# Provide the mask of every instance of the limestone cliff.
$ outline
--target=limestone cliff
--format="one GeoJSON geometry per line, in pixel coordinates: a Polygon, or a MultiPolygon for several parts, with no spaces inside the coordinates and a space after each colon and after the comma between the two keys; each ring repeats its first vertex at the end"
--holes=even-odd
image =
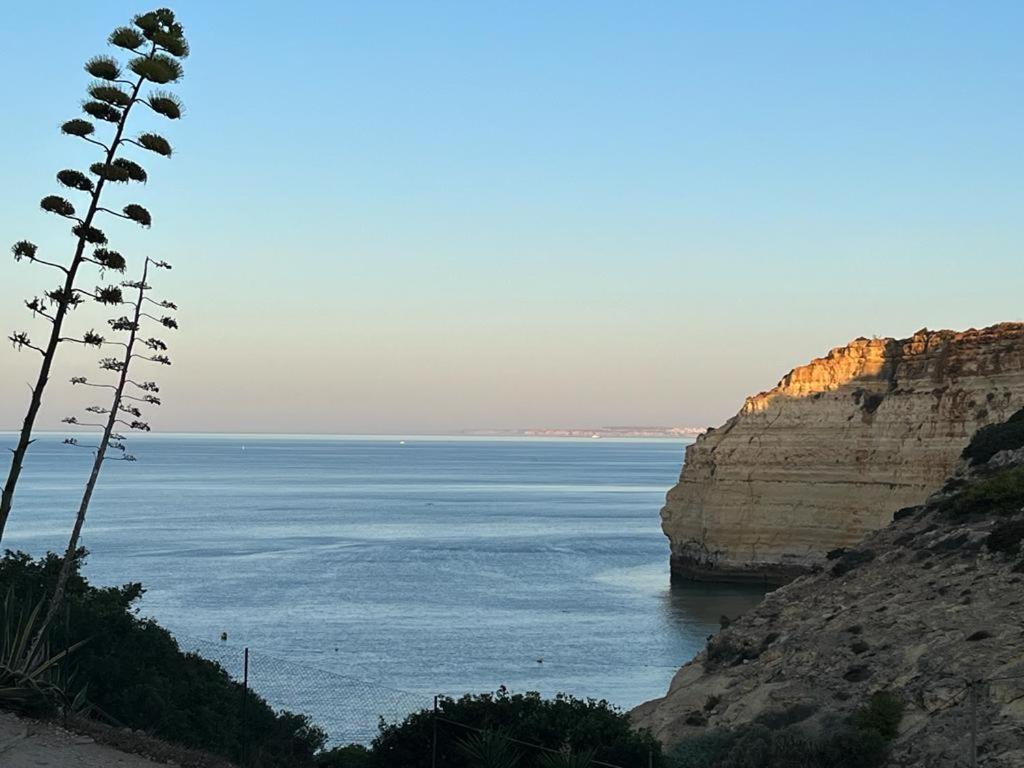
{"type": "Polygon", "coordinates": [[[1024,764],[1024,510],[1024,410],[1009,423],[980,434],[974,442],[986,463],[961,467],[958,474],[923,506],[902,509],[893,523],[868,535],[852,549],[834,553],[822,569],[771,592],[761,604],[710,639],[706,649],[677,673],[666,696],[635,709],[632,720],[670,746],[685,742],[681,750],[724,731],[734,733],[760,725],[775,728],[793,723],[805,733],[827,733],[831,723],[863,704],[874,692],[885,691],[903,704],[905,711],[887,765],[931,767],[967,765],[972,721],[977,729],[979,764],[993,768],[1018,768],[1024,764]]]}
{"type": "Polygon", "coordinates": [[[671,543],[671,566],[674,577],[714,580],[787,580],[821,562],[828,551],[851,544],[891,521],[893,510],[921,503],[950,473],[971,435],[982,425],[1001,421],[1024,404],[1024,324],[1005,324],[963,332],[923,330],[906,339],[858,339],[788,373],[774,389],[748,398],[740,412],[720,428],[711,430],[688,447],[679,483],[668,493],[661,524],[671,543]]]}

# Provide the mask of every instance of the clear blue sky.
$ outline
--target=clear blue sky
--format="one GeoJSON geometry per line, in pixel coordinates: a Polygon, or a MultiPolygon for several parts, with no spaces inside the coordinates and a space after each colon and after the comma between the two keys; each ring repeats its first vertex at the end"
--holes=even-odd
{"type": "MultiPolygon", "coordinates": [[[[142,235],[112,223],[107,229],[126,254],[169,257],[177,269],[162,285],[183,307],[173,369],[164,377],[168,404],[156,423],[163,429],[394,432],[505,426],[718,422],[738,409],[744,395],[773,385],[787,369],[859,335],[906,335],[923,326],[961,328],[1024,318],[1024,100],[1024,5],[1019,3],[621,2],[184,2],[174,3],[194,47],[180,91],[188,119],[160,126],[179,151],[171,162],[146,157],[151,183],[133,196],[153,210],[155,226],[142,235]]],[[[0,189],[0,240],[34,239],[55,257],[70,249],[63,225],[37,212],[37,199],[54,188],[52,173],[91,157],[56,127],[75,112],[87,81],[81,61],[104,48],[105,34],[143,5],[64,2],[8,4],[1,29],[4,183],[0,189]]],[[[52,281],[41,269],[0,261],[0,321],[4,328],[39,329],[21,315],[18,300],[52,281]]],[[[0,427],[19,420],[31,358],[0,349],[0,427]]],[[[75,396],[58,380],[46,418],[53,424],[75,396]]],[[[91,366],[69,355],[60,378],[91,366]]]]}

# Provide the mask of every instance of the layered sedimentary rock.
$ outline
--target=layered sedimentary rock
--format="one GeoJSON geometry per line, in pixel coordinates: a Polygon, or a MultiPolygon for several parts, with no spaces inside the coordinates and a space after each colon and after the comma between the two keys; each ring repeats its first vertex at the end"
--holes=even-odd
{"type": "Polygon", "coordinates": [[[1001,421],[1024,405],[1024,324],[1010,323],[964,332],[923,330],[906,339],[858,339],[790,372],[773,389],[749,398],[739,413],[718,429],[710,430],[688,448],[679,482],[668,494],[661,524],[671,543],[671,568],[674,577],[711,580],[752,580],[785,581],[819,564],[829,550],[853,544],[869,532],[890,523],[894,510],[921,503],[951,472],[970,437],[980,426],[1001,421]]]}
{"type": "MultiPolygon", "coordinates": [[[[757,723],[776,730],[791,723],[810,736],[825,734],[878,691],[888,691],[906,708],[886,765],[936,767],[967,765],[970,729],[975,728],[980,764],[992,768],[1018,768],[1024,764],[1024,481],[1024,447],[1009,448],[996,453],[985,465],[965,467],[924,506],[904,509],[894,521],[828,561],[825,568],[769,593],[763,602],[708,640],[707,647],[676,674],[665,697],[639,706],[631,715],[635,725],[647,728],[668,747],[723,729],[739,730],[757,723]],[[973,705],[968,685],[977,680],[973,705]]],[[[1006,445],[1021,446],[1019,426],[1012,438],[1006,445]]]]}

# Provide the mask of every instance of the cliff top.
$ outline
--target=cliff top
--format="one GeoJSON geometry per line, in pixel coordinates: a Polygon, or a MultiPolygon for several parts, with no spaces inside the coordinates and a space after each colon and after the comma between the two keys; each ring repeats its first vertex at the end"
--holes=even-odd
{"type": "Polygon", "coordinates": [[[944,330],[933,331],[923,328],[907,338],[901,339],[890,337],[874,338],[858,337],[845,345],[833,348],[825,355],[793,369],[783,376],[775,387],[747,398],[740,413],[763,410],[776,397],[803,397],[834,390],[855,380],[885,380],[893,376],[898,365],[910,358],[937,352],[944,345],[972,348],[989,345],[1002,339],[1024,342],[1024,323],[1004,322],[980,329],[972,328],[964,331],[944,330]]]}

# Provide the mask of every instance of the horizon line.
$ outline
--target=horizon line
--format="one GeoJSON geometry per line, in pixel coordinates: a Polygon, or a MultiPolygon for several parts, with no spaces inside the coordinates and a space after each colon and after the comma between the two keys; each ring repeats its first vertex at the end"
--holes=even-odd
{"type": "MultiPolygon", "coordinates": [[[[566,435],[512,434],[518,431],[534,431],[530,430],[493,430],[494,434],[478,434],[489,430],[386,432],[311,432],[219,431],[172,430],[129,434],[126,439],[139,438],[148,439],[164,437],[198,436],[219,437],[276,437],[371,438],[437,438],[441,437],[483,439],[588,440],[592,437],[566,435]]],[[[692,435],[662,436],[638,435],[599,436],[605,440],[668,440],[693,439],[692,435]]],[[[34,430],[34,435],[59,436],[91,435],[100,433],[84,431],[76,432],[52,429],[34,430]]],[[[20,431],[15,428],[0,428],[0,435],[17,435],[20,431]]],[[[564,428],[568,430],[596,432],[600,429],[564,428]]]]}

